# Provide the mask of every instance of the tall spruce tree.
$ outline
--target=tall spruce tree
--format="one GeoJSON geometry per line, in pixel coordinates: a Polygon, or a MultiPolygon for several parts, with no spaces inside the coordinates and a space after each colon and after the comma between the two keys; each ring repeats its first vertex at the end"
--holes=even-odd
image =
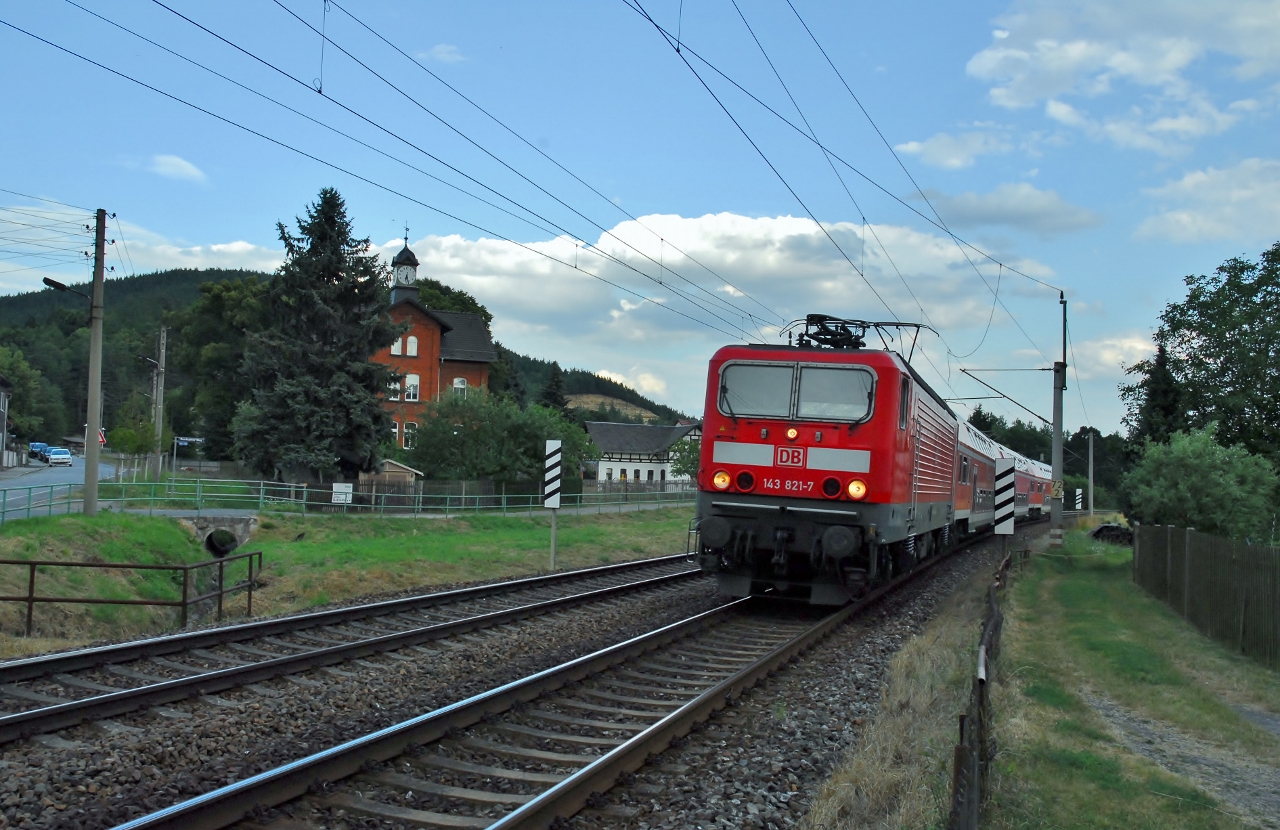
{"type": "Polygon", "coordinates": [[[390,345],[401,331],[385,314],[386,267],[371,253],[369,239],[354,239],[344,202],[336,190],[326,187],[298,224],[299,236],[293,236],[281,222],[277,226],[287,259],[275,274],[264,299],[266,327],[247,336],[243,369],[252,389],[249,399],[241,403],[232,424],[235,456],[261,473],[276,478],[334,479],[372,470],[379,461],[378,450],[390,430],[390,417],[382,407],[382,397],[393,377],[390,367],[369,360],[376,351],[390,345]]]}
{"type": "Polygon", "coordinates": [[[1184,427],[1184,414],[1181,389],[1169,366],[1169,357],[1165,344],[1159,344],[1154,359],[1143,363],[1140,372],[1145,376],[1136,385],[1138,393],[1141,397],[1130,437],[1131,442],[1138,451],[1147,440],[1163,444],[1169,442],[1171,436],[1184,427]]]}
{"type": "Polygon", "coordinates": [[[568,402],[564,390],[564,380],[562,371],[557,362],[552,364],[551,372],[546,383],[541,391],[537,402],[541,405],[567,414],[568,409],[568,402]]]}

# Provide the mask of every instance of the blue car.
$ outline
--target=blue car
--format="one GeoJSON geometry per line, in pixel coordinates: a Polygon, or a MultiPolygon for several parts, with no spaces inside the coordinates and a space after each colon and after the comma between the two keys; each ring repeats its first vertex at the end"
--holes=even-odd
{"type": "Polygon", "coordinates": [[[28,457],[40,459],[43,453],[48,449],[48,445],[46,443],[38,442],[29,443],[28,457]]]}

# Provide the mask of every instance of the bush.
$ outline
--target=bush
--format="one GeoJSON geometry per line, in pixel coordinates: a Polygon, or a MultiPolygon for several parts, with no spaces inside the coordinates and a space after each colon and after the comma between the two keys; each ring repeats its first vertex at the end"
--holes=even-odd
{"type": "Polygon", "coordinates": [[[1174,433],[1168,444],[1146,443],[1140,461],[1123,480],[1129,515],[1143,522],[1193,527],[1204,532],[1234,537],[1259,539],[1269,535],[1275,509],[1277,474],[1265,459],[1251,454],[1241,446],[1225,447],[1216,441],[1216,424],[1205,429],[1174,433]]]}

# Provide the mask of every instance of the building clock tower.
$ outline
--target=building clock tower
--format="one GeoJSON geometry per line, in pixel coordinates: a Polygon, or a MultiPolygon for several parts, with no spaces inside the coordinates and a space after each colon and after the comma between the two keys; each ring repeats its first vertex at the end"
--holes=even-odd
{"type": "Polygon", "coordinates": [[[406,227],[404,248],[394,257],[391,264],[393,271],[392,298],[392,306],[406,299],[417,299],[418,291],[416,284],[417,276],[418,260],[408,246],[408,228],[406,227]]]}

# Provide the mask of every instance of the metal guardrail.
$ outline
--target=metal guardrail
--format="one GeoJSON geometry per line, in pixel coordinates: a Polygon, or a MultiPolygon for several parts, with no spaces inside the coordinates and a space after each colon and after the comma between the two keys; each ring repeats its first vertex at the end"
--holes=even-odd
{"type": "Polygon", "coordinates": [[[190,606],[207,600],[216,599],[216,619],[222,621],[224,596],[242,589],[247,590],[247,614],[252,617],[252,599],[254,585],[262,569],[263,555],[260,550],[197,563],[168,565],[132,563],[78,562],[47,560],[0,559],[0,567],[9,566],[25,567],[29,570],[26,595],[0,595],[0,602],[20,602],[26,604],[25,636],[32,636],[35,604],[42,603],[175,607],[180,608],[180,626],[185,627],[188,621],[190,606]],[[91,568],[113,570],[148,571],[168,571],[182,574],[182,598],[175,600],[145,599],[122,599],[79,597],[43,596],[36,592],[37,573],[52,568],[91,568]],[[217,572],[214,590],[204,593],[192,593],[199,589],[193,584],[192,573],[215,568],[217,572]],[[229,586],[225,585],[226,568],[230,563],[247,560],[248,572],[245,580],[229,586]]]}
{"type": "MultiPolygon", "coordinates": [[[[332,486],[245,480],[171,478],[154,482],[100,482],[98,503],[103,507],[132,511],[194,510],[198,515],[205,510],[232,509],[254,512],[289,512],[303,514],[369,514],[426,517],[450,517],[478,513],[534,515],[542,511],[542,496],[537,493],[485,493],[439,494],[424,492],[405,492],[394,487],[383,491],[362,485],[345,500],[335,502],[332,486]]],[[[0,525],[10,519],[77,512],[82,504],[77,485],[63,485],[0,489],[0,525]]],[[[696,489],[568,493],[562,494],[562,509],[603,513],[615,509],[619,512],[637,505],[692,505],[696,497],[696,489]]]]}

